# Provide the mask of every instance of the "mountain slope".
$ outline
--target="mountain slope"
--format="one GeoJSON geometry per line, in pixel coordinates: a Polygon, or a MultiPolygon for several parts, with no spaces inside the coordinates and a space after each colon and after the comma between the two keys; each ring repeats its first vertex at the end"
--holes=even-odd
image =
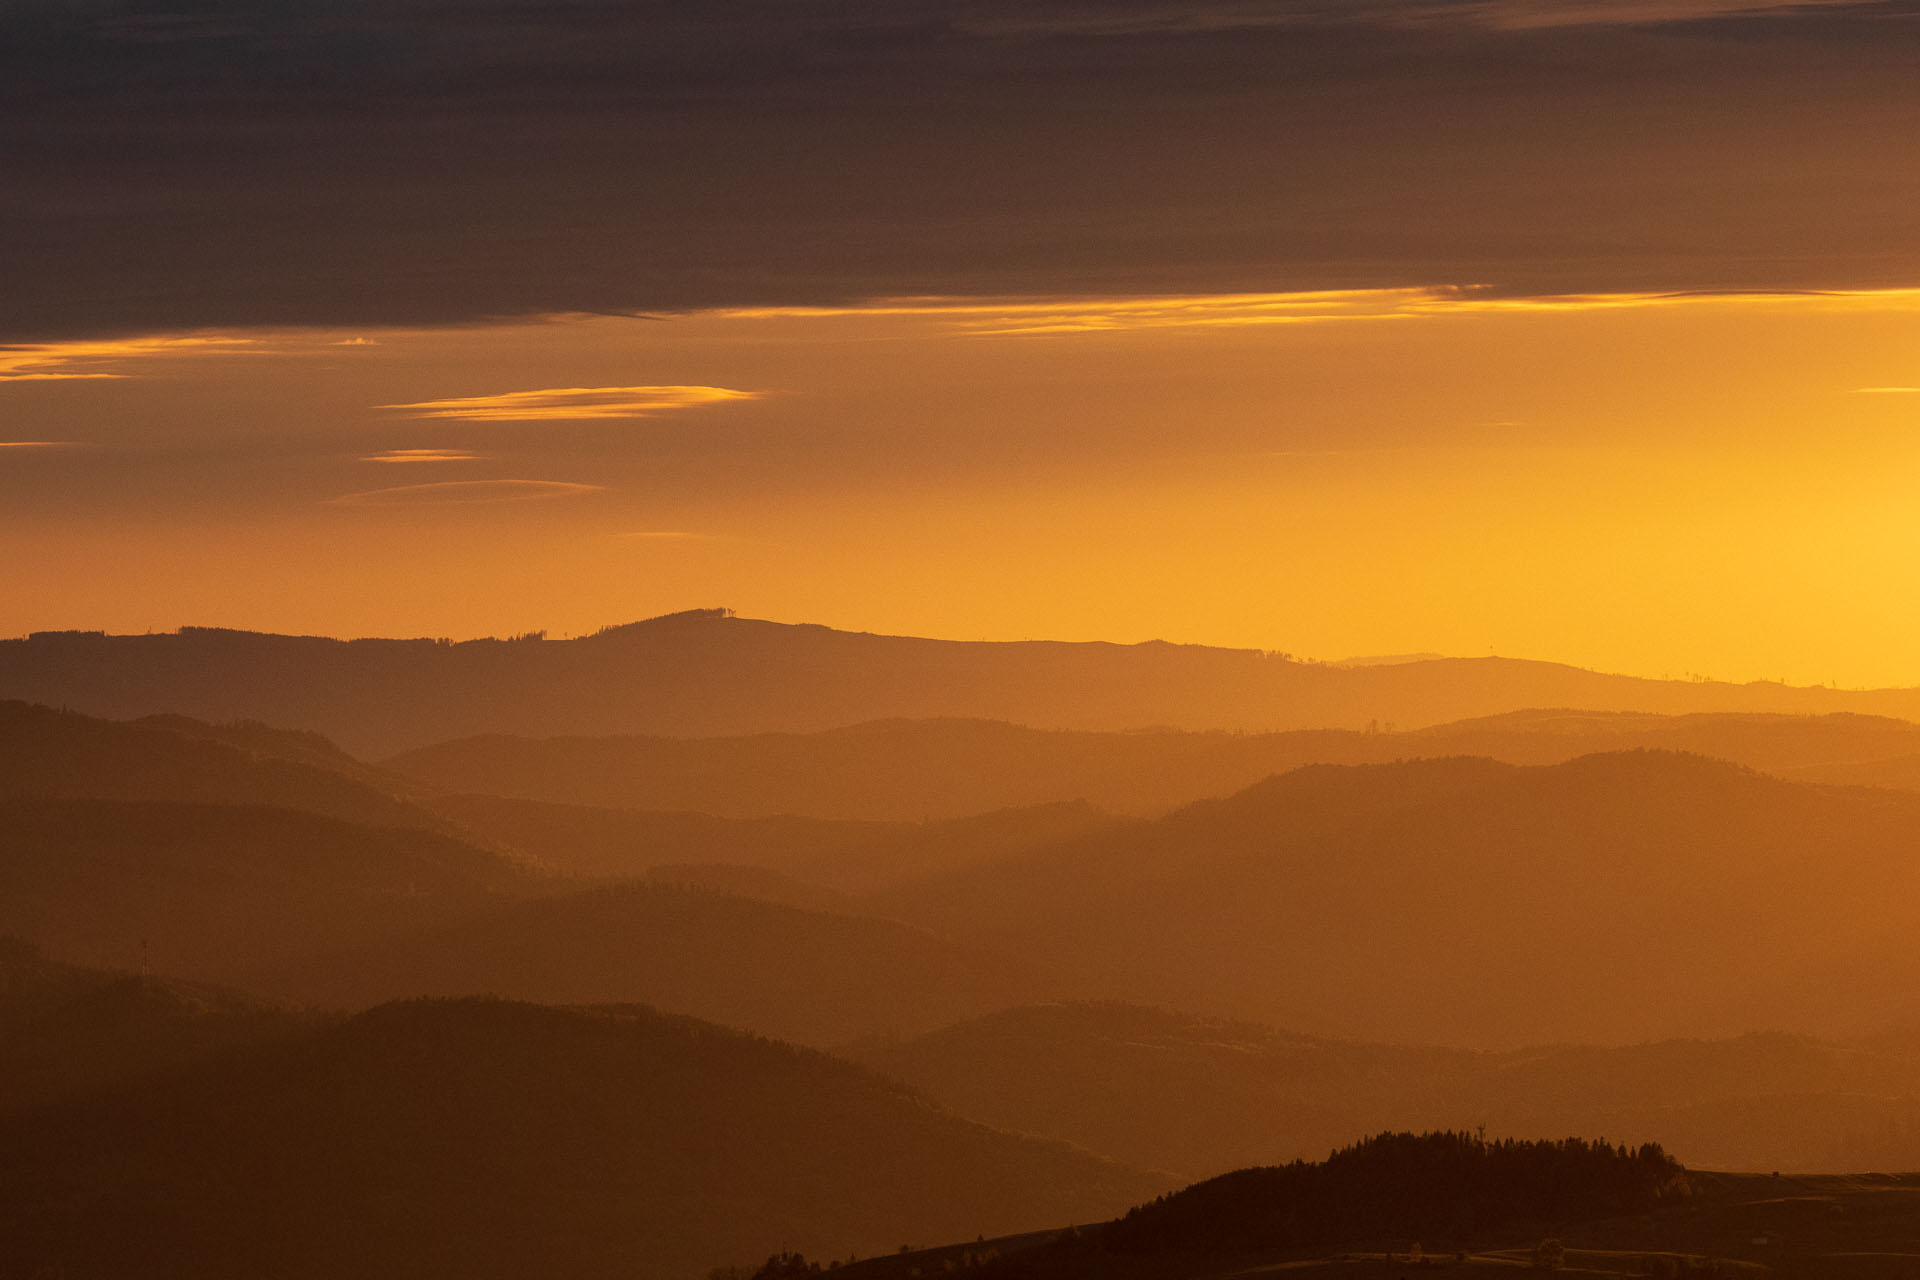
{"type": "Polygon", "coordinates": [[[550,882],[503,856],[423,829],[365,827],[310,813],[256,806],[62,799],[0,799],[0,933],[16,934],[76,962],[124,968],[139,964],[144,941],[156,969],[194,979],[232,982],[266,963],[449,918],[502,900],[550,890],[550,882]]]}
{"type": "Polygon", "coordinates": [[[90,1101],[0,1117],[0,1228],[11,1266],[76,1278],[382,1277],[457,1280],[537,1276],[681,1278],[788,1247],[835,1256],[924,1240],[1106,1217],[1166,1184],[1056,1144],[1017,1138],[951,1117],[891,1083],[829,1058],[647,1010],[557,1010],[479,1000],[384,1006],[333,1028],[90,1101]]]}
{"type": "Polygon", "coordinates": [[[695,736],[811,731],[884,718],[976,717],[1067,729],[1135,729],[1145,726],[1273,730],[1393,722],[1410,727],[1545,705],[1620,711],[1851,711],[1920,718],[1920,690],[1862,692],[1634,679],[1511,659],[1450,659],[1361,667],[1300,663],[1281,655],[1189,645],[949,641],[861,634],[735,618],[719,610],[695,610],[568,640],[333,640],[194,628],[151,637],[44,632],[0,643],[0,694],[119,718],[170,711],[213,720],[249,719],[320,732],[360,754],[383,755],[466,735],[666,734],[695,736]]]}
{"type": "Polygon", "coordinates": [[[1130,1163],[1202,1178],[1242,1166],[1316,1158],[1377,1128],[1424,1130],[1471,1122],[1500,1137],[1547,1133],[1594,1133],[1634,1144],[1657,1139],[1692,1166],[1763,1171],[1906,1167],[1920,1158],[1920,1057],[1910,1047],[1847,1045],[1775,1033],[1722,1041],[1675,1041],[1619,1047],[1546,1046],[1499,1053],[1311,1038],[1264,1026],[1126,1005],[1075,1003],[1004,1010],[905,1041],[868,1041],[849,1054],[967,1115],[1002,1128],[1060,1137],[1130,1163]]]}
{"type": "Polygon", "coordinates": [[[1305,769],[1149,824],[1098,835],[881,895],[880,906],[941,932],[1055,967],[1104,993],[1388,1040],[1480,1045],[1735,1034],[1757,1026],[1846,1035],[1900,1021],[1919,992],[1920,798],[1895,793],[1790,783],[1696,757],[1650,752],[1593,756],[1542,768],[1463,759],[1305,769]]]}
{"type": "Polygon", "coordinates": [[[497,995],[546,1003],[582,1004],[638,1001],[784,1039],[824,1046],[872,1034],[913,1034],[968,1015],[1062,991],[1022,964],[949,943],[898,922],[808,910],[664,882],[611,887],[512,904],[367,945],[325,951],[250,976],[249,986],[296,999],[355,1008],[414,995],[497,995]]]}
{"type": "Polygon", "coordinates": [[[235,1049],[316,1027],[326,1015],[277,1007],[221,988],[56,963],[25,943],[0,941],[0,1112],[71,1097],[134,1078],[173,1070],[235,1049]]]}
{"type": "Polygon", "coordinates": [[[1596,752],[1649,748],[1708,755],[1779,773],[1838,781],[1876,781],[1875,762],[1920,758],[1920,724],[1869,716],[1706,715],[1664,716],[1573,711],[1528,711],[1406,732],[1311,730],[1265,734],[1049,731],[977,720],[890,721],[812,734],[769,734],[713,739],[642,737],[528,739],[492,735],[443,743],[395,757],[387,766],[424,787],[543,801],[657,810],[690,809],[739,817],[803,813],[817,818],[922,820],[1079,798],[1113,814],[1156,815],[1200,799],[1231,794],[1270,776],[1311,764],[1364,764],[1471,754],[1522,765],[1559,763],[1596,752]]]}
{"type": "MultiPolygon", "coordinates": [[[[500,795],[461,794],[428,799],[425,804],[463,829],[527,853],[554,870],[584,876],[632,877],[665,865],[730,864],[770,868],[851,892],[868,891],[897,881],[1012,854],[1117,824],[1117,820],[1082,802],[1065,802],[930,821],[835,820],[784,816],[729,818],[699,812],[622,809],[507,798],[500,795]]],[[[840,781],[861,787],[878,784],[849,760],[840,781]]],[[[755,777],[752,765],[742,761],[740,779],[755,777]]]]}
{"type": "Polygon", "coordinates": [[[308,812],[371,826],[412,827],[451,832],[452,824],[409,802],[402,784],[351,758],[317,735],[289,733],[256,724],[212,725],[177,716],[157,716],[130,722],[111,721],[19,702],[0,702],[0,796],[259,805],[308,812]]]}

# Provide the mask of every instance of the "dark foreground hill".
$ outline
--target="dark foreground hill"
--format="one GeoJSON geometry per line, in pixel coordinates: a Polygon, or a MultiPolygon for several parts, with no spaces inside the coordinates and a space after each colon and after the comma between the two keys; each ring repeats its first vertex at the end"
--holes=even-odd
{"type": "MultiPolygon", "coordinates": [[[[1689,1172],[1685,1197],[1660,1196],[1650,1209],[1592,1216],[1497,1223],[1463,1241],[1444,1235],[1362,1235],[1313,1246],[1135,1250],[1110,1246],[1099,1229],[1061,1230],[993,1240],[964,1242],[839,1267],[844,1280],[907,1280],[939,1274],[970,1280],[1187,1280],[1193,1277],[1283,1275],[1292,1280],[1398,1280],[1433,1271],[1475,1280],[1497,1280],[1534,1269],[1575,1276],[1757,1280],[1776,1275],[1818,1280],[1892,1280],[1909,1274],[1920,1247],[1920,1174],[1793,1176],[1689,1172]]],[[[1249,1170],[1223,1181],[1223,1191],[1256,1190],[1271,1170],[1249,1170]]],[[[1438,1200],[1446,1202],[1454,1180],[1448,1169],[1438,1200]]],[[[1228,1207],[1231,1195],[1224,1205],[1187,1201],[1186,1209],[1228,1207]]],[[[1563,1149],[1577,1144],[1543,1143],[1529,1146],[1563,1149]]],[[[1593,1211],[1571,1204],[1571,1215],[1593,1211]]],[[[1409,1198],[1416,1212],[1425,1198],[1409,1198]]]]}
{"type": "Polygon", "coordinates": [[[320,732],[363,755],[381,755],[467,735],[663,734],[696,736],[808,731],[885,718],[978,717],[1046,727],[1124,730],[1159,724],[1189,729],[1364,728],[1371,720],[1413,727],[1533,707],[1574,706],[1606,711],[1858,712],[1920,718],[1920,690],[1862,692],[1633,679],[1546,663],[1490,658],[1357,667],[1301,663],[1278,654],[1171,644],[984,643],[881,636],[734,618],[719,610],[701,610],[648,620],[573,640],[332,640],[196,628],[150,637],[50,632],[0,643],[0,694],[118,718],[170,711],[211,720],[249,719],[320,732]]]}
{"type": "Polygon", "coordinates": [[[1198,1253],[1241,1254],[1371,1240],[1422,1239],[1448,1249],[1479,1240],[1492,1231],[1642,1213],[1688,1197],[1692,1191],[1684,1169],[1655,1144],[1632,1150],[1583,1140],[1487,1142],[1463,1133],[1426,1133],[1388,1133],[1333,1152],[1324,1162],[1248,1168],[1221,1175],[1135,1208],[1100,1231],[1100,1244],[1119,1253],[1198,1253]]]}
{"type": "Polygon", "coordinates": [[[1761,1026],[1845,1037],[1904,1022],[1920,996],[1920,796],[1791,783],[1697,757],[1647,752],[1594,756],[1551,767],[1514,767],[1480,759],[1304,769],[1166,817],[912,885],[882,897],[883,906],[932,929],[1070,974],[1084,990],[1379,1040],[1489,1046],[1565,1041],[1615,1043],[1674,1036],[1728,1036],[1761,1026]]]}
{"type": "Polygon", "coordinates": [[[950,943],[896,921],[810,910],[664,882],[602,888],[506,905],[381,941],[322,952],[254,974],[249,985],[291,998],[353,1008],[416,995],[498,995],[544,1003],[585,1004],[637,1001],[801,1043],[828,1045],[875,1034],[914,1034],[944,1023],[1061,990],[1018,963],[950,943]]]}
{"type": "Polygon", "coordinates": [[[1920,1167],[1920,1055],[1910,1043],[1842,1044],[1783,1034],[1754,1034],[1723,1041],[1670,1041],[1621,1047],[1551,1046],[1493,1052],[1323,1039],[1251,1024],[1118,1004],[1072,1003],[1004,1010],[905,1041],[875,1041],[852,1047],[850,1055],[962,1112],[1001,1128],[1061,1137],[1129,1163],[1200,1178],[1243,1166],[1317,1157],[1379,1126],[1423,1130],[1470,1122],[1500,1137],[1550,1133],[1599,1133],[1634,1144],[1657,1139],[1690,1165],[1720,1169],[1805,1171],[1920,1167]]]}
{"type": "Polygon", "coordinates": [[[531,1276],[690,1279],[717,1263],[793,1248],[835,1256],[891,1250],[903,1243],[1099,1219],[1165,1188],[1153,1179],[1056,1144],[1012,1136],[955,1118],[866,1071],[816,1054],[645,1010],[565,1010],[480,1001],[387,1005],[332,1028],[72,1104],[0,1116],[0,1235],[10,1272],[94,1280],[133,1275],[200,1280],[353,1276],[419,1280],[519,1280],[531,1276]]]}
{"type": "Polygon", "coordinates": [[[973,720],[890,721],[821,732],[699,739],[640,737],[530,739],[491,735],[442,743],[393,758],[387,767],[425,787],[538,801],[645,810],[686,809],[745,818],[789,813],[841,819],[939,819],[1077,798],[1111,813],[1155,816],[1192,801],[1232,794],[1269,776],[1311,764],[1363,764],[1466,755],[1519,764],[1555,764],[1588,754],[1645,748],[1701,754],[1807,780],[1901,784],[1920,778],[1920,724],[1871,716],[1711,715],[1666,716],[1565,711],[1529,711],[1412,731],[1309,730],[1256,734],[1162,730],[1121,733],[1045,730],[973,720]]]}

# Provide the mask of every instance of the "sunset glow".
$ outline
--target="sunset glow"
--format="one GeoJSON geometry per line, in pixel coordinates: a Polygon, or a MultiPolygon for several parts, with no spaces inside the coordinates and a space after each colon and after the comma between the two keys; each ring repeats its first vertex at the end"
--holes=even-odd
{"type": "Polygon", "coordinates": [[[195,0],[0,0],[0,1280],[1911,1280],[1920,1257],[1920,0],[195,0]]]}
{"type": "Polygon", "coordinates": [[[749,613],[956,638],[1175,639],[1337,657],[1408,650],[1554,657],[1610,670],[1867,685],[1919,681],[1920,620],[1901,602],[1919,588],[1910,490],[1920,422],[1901,389],[1919,373],[1920,295],[1911,290],[1785,295],[1513,299],[1424,290],[1333,294],[1034,300],[940,300],[687,314],[659,322],[579,317],[484,329],[384,331],[360,347],[324,331],[125,344],[112,380],[0,388],[17,417],[96,447],[14,449],[7,537],[37,551],[7,597],[5,626],[144,629],[194,617],[269,630],[479,635],[547,626],[563,633],[718,599],[749,613]],[[351,469],[358,460],[460,467],[461,477],[426,485],[366,486],[351,469]],[[423,396],[428,391],[533,382],[557,366],[579,375],[577,389],[423,396]],[[229,428],[213,409],[239,397],[252,408],[229,428]],[[189,494],[228,493],[221,508],[181,506],[189,494]]]}

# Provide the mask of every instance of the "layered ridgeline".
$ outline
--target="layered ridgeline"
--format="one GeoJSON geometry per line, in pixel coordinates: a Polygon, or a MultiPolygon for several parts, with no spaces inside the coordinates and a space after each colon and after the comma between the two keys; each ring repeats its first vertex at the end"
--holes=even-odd
{"type": "Polygon", "coordinates": [[[1920,796],[1794,783],[1693,756],[1632,751],[1528,768],[1469,758],[1300,770],[1167,816],[884,891],[872,905],[957,939],[1024,958],[1103,994],[1387,1041],[1498,1047],[1560,1040],[1619,1043],[1678,1035],[1733,1035],[1760,1027],[1848,1035],[1904,1024],[1919,998],[1920,796]]]}
{"type": "Polygon", "coordinates": [[[720,610],[699,609],[567,640],[337,640],[200,629],[144,637],[62,632],[0,642],[0,694],[118,718],[169,711],[214,720],[246,718],[324,733],[359,754],[385,754],[473,734],[659,734],[692,736],[811,731],[884,718],[975,717],[1053,728],[1130,730],[1158,724],[1191,729],[1361,728],[1373,721],[1413,727],[1537,706],[1652,712],[1857,712],[1920,718],[1920,691],[1843,692],[1830,689],[1647,680],[1598,674],[1552,663],[1496,659],[1444,659],[1372,666],[1303,663],[1279,654],[1159,643],[960,642],[874,635],[735,618],[720,610]]]}
{"type": "Polygon", "coordinates": [[[817,1045],[881,1033],[909,1034],[1000,1006],[1072,991],[1034,976],[1031,965],[997,958],[898,921],[782,905],[692,885],[659,883],[593,888],[519,865],[503,855],[427,831],[359,826],[300,812],[265,807],[22,799],[0,802],[0,929],[82,963],[130,968],[149,956],[156,967],[192,980],[232,984],[291,999],[357,1006],[410,995],[501,994],[552,1002],[638,1000],[817,1045]]]}
{"type": "MultiPolygon", "coordinates": [[[[794,884],[788,906],[760,900],[772,890],[765,870],[682,865],[645,884],[602,886],[580,874],[596,870],[591,848],[569,859],[563,829],[538,846],[558,867],[419,804],[407,788],[308,738],[253,726],[108,721],[13,704],[0,708],[0,752],[10,766],[0,781],[0,935],[11,934],[75,963],[170,973],[190,982],[224,983],[287,998],[353,1006],[413,995],[504,994],[550,1002],[640,1001],[814,1044],[880,1033],[909,1034],[1005,1005],[1068,993],[1015,964],[840,905],[833,894],[794,884]]],[[[757,850],[767,861],[841,870],[864,887],[967,855],[1017,851],[1102,821],[1079,806],[957,825],[829,823],[818,841],[793,843],[786,823],[726,823],[693,815],[620,815],[629,875],[700,855],[699,832],[732,827],[707,853],[757,850]]]]}
{"type": "Polygon", "coordinates": [[[239,1048],[326,1025],[333,1015],[274,1004],[220,987],[60,963],[20,939],[0,939],[0,1112],[77,1097],[127,1080],[169,1072],[239,1048]]]}
{"type": "Polygon", "coordinates": [[[1129,1163],[1201,1178],[1244,1166],[1317,1157],[1377,1127],[1423,1130],[1470,1123],[1499,1136],[1595,1132],[1634,1144],[1656,1139],[1691,1166],[1732,1170],[1902,1169],[1920,1166],[1920,1043],[1904,1037],[1843,1044],[1778,1033],[1612,1047],[1557,1045],[1496,1052],[1327,1039],[1254,1024],[1121,1004],[1067,1003],[1004,1010],[911,1039],[857,1044],[846,1052],[964,1114],[1002,1128],[1060,1137],[1129,1163]]]}
{"type": "Polygon", "coordinates": [[[318,735],[285,731],[256,723],[211,724],[178,716],[154,716],[123,723],[21,702],[0,702],[0,800],[17,797],[264,806],[315,814],[359,824],[452,832],[456,824],[411,802],[421,789],[363,764],[318,735]]]}
{"type": "MultiPolygon", "coordinates": [[[[723,817],[691,810],[704,797],[697,786],[677,787],[666,781],[657,793],[667,806],[664,810],[578,805],[483,794],[457,794],[426,799],[423,804],[469,831],[526,853],[552,869],[582,876],[621,877],[702,865],[764,868],[784,872],[845,892],[858,892],[941,870],[985,862],[1120,824],[1121,820],[1081,800],[1042,804],[930,821],[859,817],[828,819],[791,816],[802,804],[757,817],[723,817]]],[[[847,807],[854,813],[893,813],[905,805],[876,795],[858,797],[847,807]]],[[[851,790],[873,787],[872,779],[839,774],[851,790]]]]}
{"type": "Polygon", "coordinates": [[[915,1034],[961,1017],[1072,990],[1027,963],[944,939],[894,919],[802,908],[703,888],[656,882],[608,887],[535,898],[461,916],[439,925],[262,968],[250,977],[255,986],[289,997],[356,1008],[407,996],[485,993],[548,1003],[645,1002],[803,1044],[825,1046],[876,1034],[915,1034]]]}
{"type": "MultiPolygon", "coordinates": [[[[1795,779],[1920,787],[1920,724],[1872,716],[1708,715],[1665,716],[1565,711],[1529,711],[1412,731],[1308,730],[1267,734],[1049,731],[981,720],[889,721],[809,734],[761,734],[732,738],[483,736],[442,743],[391,758],[385,767],[417,786],[550,804],[644,810],[692,810],[738,818],[804,814],[818,819],[921,821],[1080,800],[1111,813],[1152,816],[1196,800],[1230,794],[1272,775],[1312,764],[1364,764],[1452,756],[1480,756],[1516,764],[1558,764],[1588,754],[1644,748],[1709,755],[1795,779]]],[[[442,801],[441,812],[511,833],[566,828],[569,842],[602,843],[619,824],[590,815],[528,810],[517,816],[498,800],[485,804],[442,801]]],[[[785,839],[846,841],[847,835],[794,824],[785,839]]]]}
{"type": "Polygon", "coordinates": [[[327,1028],[285,1037],[66,1104],[0,1113],[0,1231],[10,1269],[73,1278],[381,1277],[458,1280],[554,1275],[682,1280],[725,1262],[791,1248],[843,1258],[925,1241],[1107,1218],[1168,1184],[1056,1143],[1009,1135],[950,1116],[899,1086],[824,1056],[644,1009],[564,1010],[481,1000],[389,1005],[327,1028]]]}

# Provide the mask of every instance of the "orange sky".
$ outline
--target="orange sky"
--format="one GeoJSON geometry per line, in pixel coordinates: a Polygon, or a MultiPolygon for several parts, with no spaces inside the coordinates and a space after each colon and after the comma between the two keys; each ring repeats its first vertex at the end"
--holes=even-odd
{"type": "Polygon", "coordinates": [[[960,638],[1172,639],[1276,649],[1322,658],[1407,651],[1547,657],[1623,672],[1866,684],[1920,684],[1920,440],[1920,293],[1516,302],[1396,291],[1288,296],[893,305],[854,310],[712,312],[667,319],[583,318],[441,330],[272,331],[7,349],[0,364],[0,530],[11,560],[0,633],[71,627],[137,631],[191,623],[338,634],[572,633],[685,607],[722,604],[753,616],[960,638]]]}

